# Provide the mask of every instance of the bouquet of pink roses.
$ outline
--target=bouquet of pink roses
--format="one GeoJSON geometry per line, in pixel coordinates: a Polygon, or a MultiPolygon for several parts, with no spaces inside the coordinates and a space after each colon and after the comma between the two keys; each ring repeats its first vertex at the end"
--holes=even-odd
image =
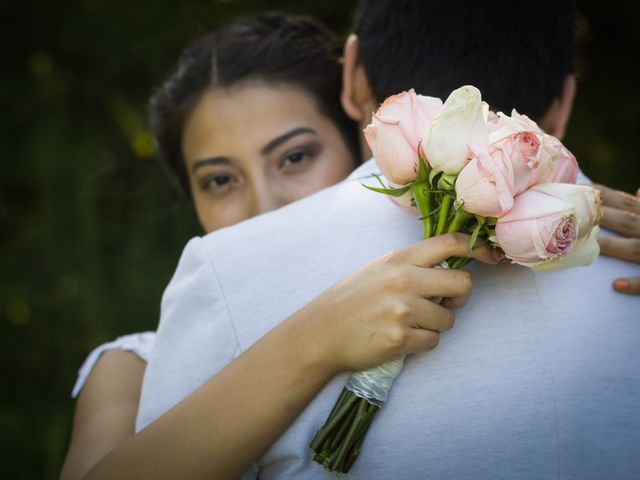
{"type": "MultiPolygon", "coordinates": [[[[373,116],[372,122],[363,132],[387,184],[379,176],[380,188],[366,186],[371,190],[392,196],[397,203],[416,209],[423,223],[424,239],[449,232],[464,232],[470,234],[470,250],[478,238],[487,240],[511,261],[538,271],[549,271],[592,263],[599,254],[597,239],[601,214],[599,194],[593,187],[575,184],[579,167],[575,158],[558,139],[546,134],[529,118],[514,111],[510,116],[498,111],[496,115],[481,98],[480,91],[471,85],[454,90],[444,104],[440,99],[418,95],[412,90],[388,98],[373,116]]],[[[319,429],[310,446],[315,453],[314,460],[332,471],[348,472],[359,454],[362,443],[374,415],[384,403],[394,380],[401,371],[404,359],[398,359],[351,376],[323,427],[319,429]]],[[[468,258],[450,258],[442,268],[460,268],[468,262],[468,258]]]]}

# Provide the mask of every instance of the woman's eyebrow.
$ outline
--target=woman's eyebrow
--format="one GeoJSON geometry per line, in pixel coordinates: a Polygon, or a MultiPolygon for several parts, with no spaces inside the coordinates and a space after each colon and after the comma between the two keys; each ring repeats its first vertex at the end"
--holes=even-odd
{"type": "Polygon", "coordinates": [[[202,159],[195,161],[192,167],[192,173],[196,171],[198,168],[210,165],[229,165],[232,163],[228,157],[212,157],[208,158],[202,159]]]}
{"type": "Polygon", "coordinates": [[[266,145],[262,148],[260,153],[263,155],[267,155],[280,145],[295,136],[305,133],[311,133],[316,134],[315,130],[305,127],[301,127],[292,130],[277,137],[271,141],[266,145]]]}

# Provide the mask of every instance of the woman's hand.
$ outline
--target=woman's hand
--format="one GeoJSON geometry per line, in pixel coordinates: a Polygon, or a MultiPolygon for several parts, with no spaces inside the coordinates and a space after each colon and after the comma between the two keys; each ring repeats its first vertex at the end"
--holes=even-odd
{"type": "MultiPolygon", "coordinates": [[[[636,192],[636,196],[601,185],[596,184],[593,186],[600,191],[604,207],[602,225],[603,227],[623,235],[628,238],[618,238],[601,236],[599,241],[602,254],[635,263],[640,263],[640,189],[636,192]]],[[[640,277],[633,278],[618,278],[613,283],[613,288],[622,293],[634,295],[640,295],[640,277]]]]}
{"type": "Polygon", "coordinates": [[[469,255],[467,234],[447,234],[423,241],[390,253],[372,262],[325,292],[291,318],[297,317],[309,336],[303,340],[307,350],[304,355],[313,362],[319,361],[334,374],[342,371],[362,370],[409,353],[430,350],[438,344],[439,334],[453,327],[454,315],[450,308],[465,305],[472,287],[471,275],[465,271],[434,268],[442,261],[452,256],[463,257],[470,256],[486,263],[497,263],[491,249],[486,246],[474,249],[469,255]],[[440,305],[427,299],[433,297],[445,297],[440,305]]]}

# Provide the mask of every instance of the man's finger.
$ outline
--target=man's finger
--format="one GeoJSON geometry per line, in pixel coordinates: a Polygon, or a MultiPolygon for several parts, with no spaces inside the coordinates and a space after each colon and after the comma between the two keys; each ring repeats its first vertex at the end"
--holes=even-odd
{"type": "Polygon", "coordinates": [[[636,263],[640,263],[640,239],[636,238],[619,238],[608,236],[600,236],[599,241],[601,252],[600,254],[636,263]]]}
{"type": "Polygon", "coordinates": [[[635,197],[628,193],[621,191],[612,189],[603,185],[595,184],[592,186],[600,191],[603,204],[609,207],[635,213],[640,215],[640,198],[637,193],[635,197]]]}
{"type": "Polygon", "coordinates": [[[431,267],[440,263],[450,257],[470,257],[489,264],[496,264],[497,260],[493,253],[492,249],[486,245],[474,248],[469,252],[469,235],[458,233],[451,233],[438,236],[416,243],[394,253],[396,258],[418,266],[427,267],[431,267]]]}
{"type": "Polygon", "coordinates": [[[617,291],[621,293],[632,295],[640,295],[640,276],[635,278],[626,278],[616,279],[613,283],[613,288],[617,291]]]}
{"type": "Polygon", "coordinates": [[[605,206],[603,208],[603,217],[601,223],[603,227],[629,237],[640,238],[640,215],[634,212],[622,210],[605,206]]]}

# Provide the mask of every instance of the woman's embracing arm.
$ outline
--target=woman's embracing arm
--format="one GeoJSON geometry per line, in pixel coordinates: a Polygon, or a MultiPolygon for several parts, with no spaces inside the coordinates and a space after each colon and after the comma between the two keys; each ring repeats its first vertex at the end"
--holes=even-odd
{"type": "Polygon", "coordinates": [[[110,452],[134,434],[134,428],[143,376],[146,363],[137,355],[131,352],[115,349],[104,352],[93,368],[77,399],[70,444],[61,473],[61,480],[74,480],[83,478],[91,468],[110,452]]]}
{"type": "MultiPolygon", "coordinates": [[[[275,442],[330,379],[340,372],[363,369],[408,353],[429,350],[437,345],[440,333],[453,327],[453,315],[449,308],[465,304],[471,289],[470,275],[466,272],[431,268],[448,257],[468,255],[468,235],[450,234],[423,241],[379,258],[329,289],[268,333],[242,354],[207,380],[189,396],[155,420],[100,461],[85,478],[94,479],[238,478],[267,449],[275,442]],[[442,306],[427,300],[437,296],[447,297],[442,306]]],[[[151,362],[175,349],[189,348],[173,337],[163,339],[160,328],[151,362]]],[[[473,250],[473,256],[488,263],[497,263],[489,249],[484,247],[473,250]]],[[[189,376],[189,372],[180,372],[180,366],[166,364],[168,377],[189,376]]],[[[188,312],[177,309],[171,313],[179,316],[188,312]]]]}

